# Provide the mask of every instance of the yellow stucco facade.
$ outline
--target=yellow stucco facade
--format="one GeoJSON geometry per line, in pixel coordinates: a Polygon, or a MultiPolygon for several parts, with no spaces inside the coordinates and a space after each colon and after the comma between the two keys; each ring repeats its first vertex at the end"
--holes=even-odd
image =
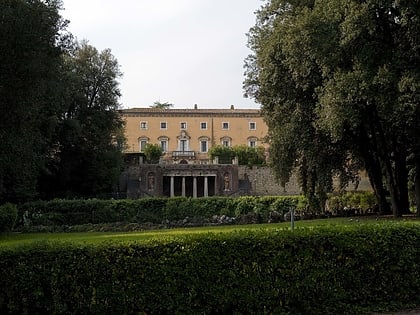
{"type": "Polygon", "coordinates": [[[166,163],[183,164],[209,164],[208,150],[215,145],[231,146],[244,145],[255,147],[261,146],[268,147],[264,140],[268,129],[258,109],[236,109],[232,107],[228,109],[167,109],[141,108],[125,109],[121,111],[123,117],[125,121],[125,134],[127,141],[126,152],[141,152],[146,144],[159,144],[165,152],[163,159],[166,163]]]}

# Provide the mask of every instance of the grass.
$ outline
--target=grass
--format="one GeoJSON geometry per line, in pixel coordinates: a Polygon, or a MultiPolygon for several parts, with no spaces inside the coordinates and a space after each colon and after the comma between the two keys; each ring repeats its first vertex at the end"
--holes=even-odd
{"type": "MultiPolygon", "coordinates": [[[[268,230],[290,231],[291,227],[290,222],[282,222],[284,223],[268,224],[238,225],[216,226],[170,229],[152,230],[148,230],[133,232],[95,232],[73,233],[16,233],[0,234],[0,249],[31,245],[46,242],[69,242],[80,245],[113,241],[132,242],[147,242],[153,240],[168,240],[185,237],[193,235],[209,233],[232,233],[237,231],[268,230]]],[[[402,219],[366,217],[360,218],[355,217],[353,218],[337,218],[297,221],[295,223],[296,232],[300,229],[311,229],[323,227],[333,226],[342,228],[358,226],[369,224],[391,224],[410,221],[416,224],[420,224],[420,220],[415,218],[402,219]]]]}

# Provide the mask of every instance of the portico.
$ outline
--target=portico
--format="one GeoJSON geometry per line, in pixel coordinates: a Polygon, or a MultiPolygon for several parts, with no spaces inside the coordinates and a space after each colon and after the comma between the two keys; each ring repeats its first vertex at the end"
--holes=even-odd
{"type": "Polygon", "coordinates": [[[135,172],[130,172],[132,179],[129,180],[128,191],[129,198],[148,197],[158,196],[175,197],[179,196],[194,198],[216,196],[225,196],[235,194],[238,189],[238,172],[237,165],[185,165],[181,164],[159,165],[152,165],[142,164],[136,167],[138,176],[135,176],[135,172]],[[136,185],[139,188],[135,189],[136,185]]]}
{"type": "Polygon", "coordinates": [[[163,193],[165,196],[172,197],[176,196],[191,197],[195,198],[200,197],[206,197],[215,195],[216,189],[216,180],[217,174],[207,174],[203,175],[197,174],[192,175],[190,174],[171,174],[163,176],[163,193]]]}

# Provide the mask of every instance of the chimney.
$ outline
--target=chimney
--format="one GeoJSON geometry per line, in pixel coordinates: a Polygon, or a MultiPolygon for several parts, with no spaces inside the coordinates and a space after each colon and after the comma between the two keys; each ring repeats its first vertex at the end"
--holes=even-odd
{"type": "Polygon", "coordinates": [[[232,110],[234,110],[234,105],[231,105],[230,108],[232,110]]]}
{"type": "Polygon", "coordinates": [[[194,109],[197,109],[198,108],[197,104],[194,104],[194,109]]]}

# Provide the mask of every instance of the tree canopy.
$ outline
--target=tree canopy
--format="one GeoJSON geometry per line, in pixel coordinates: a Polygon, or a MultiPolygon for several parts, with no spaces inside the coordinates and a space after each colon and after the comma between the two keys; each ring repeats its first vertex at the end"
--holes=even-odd
{"type": "Polygon", "coordinates": [[[175,105],[173,104],[168,102],[164,102],[156,101],[149,107],[152,108],[157,109],[161,109],[166,110],[171,108],[175,105]]]}
{"type": "Polygon", "coordinates": [[[66,31],[67,22],[60,15],[59,10],[63,7],[60,0],[5,0],[0,2],[0,139],[2,146],[0,153],[0,203],[8,201],[19,202],[41,197],[48,198],[60,196],[71,191],[73,195],[92,196],[110,190],[118,175],[121,147],[124,142],[122,130],[122,122],[118,112],[118,99],[120,95],[117,81],[121,74],[117,61],[108,49],[100,52],[85,42],[75,43],[71,34],[66,31]]]}
{"type": "Polygon", "coordinates": [[[0,140],[2,147],[0,151],[0,201],[11,201],[15,202],[32,198],[37,195],[37,178],[40,170],[44,167],[45,159],[49,151],[58,116],[61,111],[60,88],[60,73],[61,57],[68,39],[68,35],[65,31],[66,23],[57,12],[61,6],[61,1],[17,0],[5,0],[0,2],[0,140]]]}
{"type": "MultiPolygon", "coordinates": [[[[419,185],[419,108],[420,66],[419,61],[420,37],[416,31],[420,26],[420,3],[407,1],[308,0],[298,1],[270,0],[257,13],[257,23],[249,32],[249,45],[253,52],[245,61],[246,75],[244,86],[246,94],[262,105],[262,111],[269,128],[269,136],[273,166],[277,176],[283,182],[288,180],[293,169],[298,170],[304,191],[322,201],[322,195],[331,188],[332,175],[342,175],[343,183],[354,178],[357,170],[362,167],[367,171],[381,210],[387,211],[386,194],[390,193],[392,208],[396,216],[408,211],[408,173],[413,170],[415,183],[419,185]]],[[[417,207],[420,202],[417,194],[417,207]]]]}
{"type": "Polygon", "coordinates": [[[118,101],[120,94],[117,80],[121,75],[118,62],[108,48],[100,52],[86,41],[77,44],[72,52],[64,56],[66,91],[66,109],[61,118],[59,132],[57,136],[57,150],[50,166],[50,172],[52,176],[48,177],[46,183],[54,182],[53,188],[46,189],[45,193],[55,196],[94,196],[112,191],[112,186],[118,179],[122,165],[123,123],[117,110],[119,106],[118,101]]]}
{"type": "Polygon", "coordinates": [[[161,146],[157,144],[150,144],[150,143],[146,145],[143,151],[146,159],[148,163],[153,164],[158,164],[159,162],[160,157],[164,154],[164,152],[161,146]]]}
{"type": "Polygon", "coordinates": [[[238,158],[238,165],[247,165],[251,166],[256,165],[264,165],[266,161],[265,160],[265,148],[261,146],[259,147],[251,147],[244,145],[239,145],[231,147],[229,146],[215,145],[210,148],[208,152],[210,159],[215,159],[213,158],[218,157],[220,164],[231,164],[233,159],[236,157],[238,158]]]}

